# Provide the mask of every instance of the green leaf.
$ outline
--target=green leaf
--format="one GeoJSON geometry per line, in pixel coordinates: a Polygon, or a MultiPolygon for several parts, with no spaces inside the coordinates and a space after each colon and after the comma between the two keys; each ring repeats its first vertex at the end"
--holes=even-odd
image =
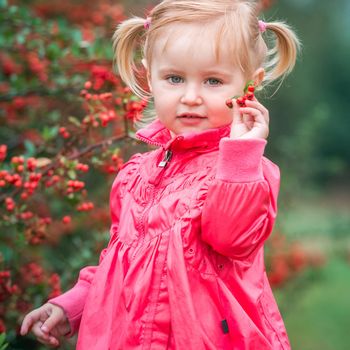
{"type": "Polygon", "coordinates": [[[18,36],[17,34],[16,40],[18,44],[24,44],[26,40],[26,36],[25,36],[21,34],[19,34],[18,36]]]}
{"type": "Polygon", "coordinates": [[[35,146],[32,142],[28,140],[24,140],[24,144],[26,151],[25,156],[28,157],[33,157],[36,153],[36,148],[35,146]]]}
{"type": "Polygon", "coordinates": [[[250,85],[254,85],[254,81],[253,80],[249,80],[246,84],[244,88],[244,93],[247,93],[248,89],[248,88],[250,85]]]}
{"type": "Polygon", "coordinates": [[[72,169],[70,169],[69,171],[68,169],[67,175],[68,175],[70,179],[75,180],[76,178],[76,171],[72,169]]]}
{"type": "Polygon", "coordinates": [[[0,0],[0,8],[6,8],[7,6],[7,0],[0,0]]]}
{"type": "Polygon", "coordinates": [[[51,43],[47,46],[46,51],[47,58],[51,60],[54,60],[58,59],[61,55],[61,49],[57,44],[57,43],[52,42],[54,43],[51,43]]]}
{"type": "Polygon", "coordinates": [[[5,333],[1,333],[0,336],[0,350],[5,350],[8,346],[8,344],[4,342],[6,342],[6,335],[5,333]]]}
{"type": "Polygon", "coordinates": [[[57,126],[53,127],[45,126],[42,132],[41,133],[42,136],[45,141],[48,141],[54,138],[58,135],[58,132],[59,128],[57,126]]]}
{"type": "Polygon", "coordinates": [[[80,42],[82,39],[82,35],[80,30],[73,30],[71,34],[73,40],[79,43],[80,43],[80,42]]]}
{"type": "Polygon", "coordinates": [[[81,123],[76,117],[72,116],[71,115],[68,119],[71,123],[78,127],[81,127],[81,123]]]}
{"type": "Polygon", "coordinates": [[[8,346],[8,344],[5,344],[1,346],[0,350],[5,350],[8,346]]]}
{"type": "Polygon", "coordinates": [[[1,346],[4,342],[6,337],[6,334],[5,333],[1,333],[0,336],[0,344],[1,346]]]}
{"type": "Polygon", "coordinates": [[[18,7],[16,6],[10,6],[9,10],[9,14],[11,14],[11,15],[16,13],[18,9],[18,7]]]}

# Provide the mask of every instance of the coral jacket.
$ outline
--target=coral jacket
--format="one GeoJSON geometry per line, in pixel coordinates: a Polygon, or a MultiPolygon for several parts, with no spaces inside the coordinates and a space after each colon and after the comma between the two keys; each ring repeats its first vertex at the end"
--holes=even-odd
{"type": "Polygon", "coordinates": [[[262,139],[233,140],[228,137],[230,128],[226,127],[178,136],[172,139],[159,120],[138,132],[138,138],[152,145],[160,146],[157,150],[133,156],[120,172],[113,183],[110,195],[111,219],[110,242],[101,254],[99,265],[81,269],[78,281],[70,291],[49,301],[64,308],[74,334],[79,328],[77,350],[158,350],[162,349],[181,350],[265,350],[290,349],[288,338],[265,272],[263,245],[272,230],[276,214],[276,204],[279,185],[279,171],[277,166],[263,156],[266,141],[262,139]]]}

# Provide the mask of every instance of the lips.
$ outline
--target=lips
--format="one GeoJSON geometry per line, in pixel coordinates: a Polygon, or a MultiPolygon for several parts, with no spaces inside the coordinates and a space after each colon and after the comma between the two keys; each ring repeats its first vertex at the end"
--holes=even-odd
{"type": "Polygon", "coordinates": [[[177,116],[179,118],[184,118],[193,119],[198,118],[202,119],[206,118],[206,117],[199,114],[193,113],[183,113],[177,116]]]}

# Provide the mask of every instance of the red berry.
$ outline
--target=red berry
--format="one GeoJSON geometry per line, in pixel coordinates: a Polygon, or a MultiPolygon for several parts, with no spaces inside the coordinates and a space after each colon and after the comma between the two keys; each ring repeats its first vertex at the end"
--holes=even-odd
{"type": "Polygon", "coordinates": [[[254,96],[254,93],[253,92],[249,92],[245,95],[248,100],[253,100],[254,96]]]}
{"type": "Polygon", "coordinates": [[[18,165],[17,168],[17,172],[23,172],[24,168],[24,166],[22,165],[18,165]]]}
{"type": "Polygon", "coordinates": [[[254,92],[255,91],[255,87],[253,85],[249,85],[248,88],[248,92],[254,92]]]}
{"type": "Polygon", "coordinates": [[[84,85],[85,89],[89,89],[93,86],[92,85],[91,81],[87,81],[87,83],[86,81],[84,85]]]}
{"type": "Polygon", "coordinates": [[[71,217],[69,216],[65,216],[62,218],[62,222],[65,224],[70,224],[71,222],[71,217]]]}
{"type": "Polygon", "coordinates": [[[233,104],[232,99],[228,99],[226,102],[227,107],[232,109],[233,108],[233,104]]]}
{"type": "Polygon", "coordinates": [[[236,102],[237,102],[237,104],[241,107],[245,107],[245,101],[244,97],[239,97],[241,98],[238,98],[236,102]]]}

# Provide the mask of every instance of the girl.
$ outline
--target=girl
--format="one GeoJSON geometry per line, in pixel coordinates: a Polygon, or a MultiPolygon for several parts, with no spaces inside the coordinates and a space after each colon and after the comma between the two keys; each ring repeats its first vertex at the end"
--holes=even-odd
{"type": "Polygon", "coordinates": [[[286,331],[268,282],[264,266],[263,245],[272,230],[276,215],[276,204],[279,185],[279,171],[277,166],[263,156],[269,129],[269,112],[252,94],[253,89],[285,76],[294,66],[299,46],[298,38],[285,23],[258,21],[258,5],[252,1],[236,0],[165,0],[153,9],[148,19],[132,18],[119,25],[114,36],[115,57],[121,77],[139,97],[153,96],[156,120],[137,133],[138,138],[159,148],[145,154],[135,154],[118,175],[111,188],[110,201],[112,223],[110,243],[101,253],[99,265],[82,268],[76,285],[72,289],[28,314],[23,321],[21,332],[23,336],[31,329],[40,342],[55,346],[59,345],[59,335],[71,336],[79,330],[77,348],[85,350],[172,349],[181,350],[254,349],[290,349],[286,331]],[[233,95],[241,95],[248,81],[252,82],[249,98],[239,104],[232,100],[233,110],[224,103],[233,95]],[[266,30],[275,35],[274,47],[268,48],[265,42],[266,30]],[[139,58],[147,71],[148,90],[143,82],[139,58]]]}

